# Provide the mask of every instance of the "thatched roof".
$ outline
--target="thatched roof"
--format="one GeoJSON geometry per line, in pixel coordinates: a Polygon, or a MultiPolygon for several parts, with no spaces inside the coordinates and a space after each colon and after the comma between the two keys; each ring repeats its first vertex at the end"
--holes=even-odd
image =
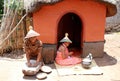
{"type": "Polygon", "coordinates": [[[26,11],[26,12],[31,13],[32,13],[38,9],[43,5],[48,4],[53,4],[62,0],[24,0],[24,7],[26,11]]]}
{"type": "Polygon", "coordinates": [[[98,2],[102,4],[106,5],[107,9],[106,17],[114,16],[117,12],[117,8],[116,4],[117,6],[117,1],[120,1],[118,0],[92,0],[98,2]]]}
{"type": "MultiPolygon", "coordinates": [[[[58,2],[63,1],[63,0],[24,0],[24,7],[27,13],[32,13],[41,7],[42,5],[45,5],[45,4],[54,4],[58,2]]],[[[115,15],[117,13],[116,3],[117,3],[117,0],[93,0],[93,1],[106,5],[107,9],[106,17],[109,17],[115,15]]],[[[85,1],[89,1],[89,0],[85,0],[85,1]]],[[[91,0],[90,0],[91,1],[91,0]]]]}

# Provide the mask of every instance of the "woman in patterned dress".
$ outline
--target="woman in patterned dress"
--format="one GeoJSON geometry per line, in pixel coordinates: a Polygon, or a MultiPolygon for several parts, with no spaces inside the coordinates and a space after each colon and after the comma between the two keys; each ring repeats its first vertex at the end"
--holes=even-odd
{"type": "Polygon", "coordinates": [[[59,42],[63,42],[62,43],[59,47],[57,51],[57,54],[55,60],[57,64],[65,66],[69,65],[73,65],[77,64],[81,62],[81,59],[77,57],[72,56],[73,54],[73,52],[69,52],[67,47],[71,44],[69,43],[72,43],[72,41],[68,38],[68,34],[66,32],[65,37],[59,42]]]}
{"type": "Polygon", "coordinates": [[[37,36],[41,35],[40,34],[34,31],[30,25],[30,30],[27,34],[25,38],[24,45],[24,49],[26,54],[27,64],[30,68],[32,66],[36,67],[40,62],[42,58],[41,57],[42,46],[42,42],[37,39],[37,36]],[[33,64],[31,64],[30,60],[32,59],[36,60],[36,62],[33,66],[33,64]]]}

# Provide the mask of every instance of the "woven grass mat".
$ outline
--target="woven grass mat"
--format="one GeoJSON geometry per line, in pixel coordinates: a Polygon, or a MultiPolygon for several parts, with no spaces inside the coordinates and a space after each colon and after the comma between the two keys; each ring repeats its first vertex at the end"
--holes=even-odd
{"type": "Polygon", "coordinates": [[[64,66],[58,65],[56,62],[55,64],[57,71],[60,76],[71,75],[102,75],[103,73],[99,66],[96,64],[95,60],[93,60],[91,65],[89,69],[87,69],[83,68],[81,64],[79,64],[68,66],[64,66]]]}

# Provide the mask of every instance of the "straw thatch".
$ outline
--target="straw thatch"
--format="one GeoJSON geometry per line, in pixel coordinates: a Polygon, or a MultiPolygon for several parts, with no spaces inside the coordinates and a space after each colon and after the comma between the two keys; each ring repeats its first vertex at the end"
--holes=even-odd
{"type": "Polygon", "coordinates": [[[52,4],[60,1],[62,0],[24,0],[24,7],[27,13],[31,13],[35,11],[40,8],[43,4],[52,4]]]}
{"type": "MultiPolygon", "coordinates": [[[[32,13],[37,10],[44,4],[54,4],[52,3],[56,4],[54,3],[62,1],[64,0],[24,0],[24,5],[25,3],[24,8],[25,8],[27,13],[32,13]]],[[[109,17],[115,15],[117,12],[116,4],[117,0],[91,0],[97,2],[101,4],[104,4],[106,6],[107,10],[106,17],[109,17]]],[[[81,0],[84,1],[92,1],[90,0],[81,0]]]]}
{"type": "Polygon", "coordinates": [[[92,0],[98,2],[105,5],[107,9],[106,17],[114,16],[117,12],[117,8],[116,5],[118,0],[92,0]]]}

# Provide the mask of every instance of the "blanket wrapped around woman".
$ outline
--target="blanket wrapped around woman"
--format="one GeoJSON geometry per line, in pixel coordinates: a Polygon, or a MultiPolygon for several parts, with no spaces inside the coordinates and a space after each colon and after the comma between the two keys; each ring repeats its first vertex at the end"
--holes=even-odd
{"type": "MultiPolygon", "coordinates": [[[[79,63],[81,62],[81,59],[77,57],[71,55],[69,51],[68,52],[68,48],[64,45],[66,44],[62,44],[59,48],[57,52],[57,54],[55,60],[57,64],[65,66],[78,64],[79,63]]],[[[73,53],[72,51],[71,53],[73,53]]]]}

